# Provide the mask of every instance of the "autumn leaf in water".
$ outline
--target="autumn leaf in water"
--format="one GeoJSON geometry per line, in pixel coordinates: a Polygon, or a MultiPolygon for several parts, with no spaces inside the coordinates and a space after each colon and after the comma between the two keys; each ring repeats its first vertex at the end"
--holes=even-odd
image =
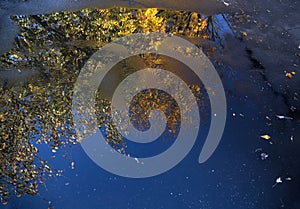
{"type": "Polygon", "coordinates": [[[286,71],[285,76],[291,79],[295,74],[296,76],[296,72],[292,71],[294,72],[287,72],[286,71]]]}
{"type": "Polygon", "coordinates": [[[259,136],[262,138],[266,140],[269,140],[271,137],[270,136],[266,134],[266,135],[259,136]]]}

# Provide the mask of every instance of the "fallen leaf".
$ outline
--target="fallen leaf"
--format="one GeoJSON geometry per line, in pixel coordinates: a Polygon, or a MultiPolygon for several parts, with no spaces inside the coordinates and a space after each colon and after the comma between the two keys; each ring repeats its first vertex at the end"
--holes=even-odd
{"type": "Polygon", "coordinates": [[[292,71],[294,72],[287,72],[286,71],[285,76],[291,79],[295,74],[296,76],[296,72],[292,71]]]}
{"type": "Polygon", "coordinates": [[[242,34],[242,35],[246,37],[248,35],[247,32],[243,31],[242,34]]]}
{"type": "Polygon", "coordinates": [[[268,140],[271,138],[269,135],[261,135],[263,136],[259,136],[262,138],[268,140]]]}

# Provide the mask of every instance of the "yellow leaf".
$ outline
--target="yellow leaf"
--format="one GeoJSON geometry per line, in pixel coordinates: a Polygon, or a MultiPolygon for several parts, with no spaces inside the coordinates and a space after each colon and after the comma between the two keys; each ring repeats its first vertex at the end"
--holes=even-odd
{"type": "Polygon", "coordinates": [[[289,73],[291,72],[286,72],[285,76],[291,79],[295,74],[296,76],[296,72],[292,71],[294,72],[289,73]]]}
{"type": "Polygon", "coordinates": [[[268,135],[262,135],[261,138],[268,140],[272,137],[268,135]]]}

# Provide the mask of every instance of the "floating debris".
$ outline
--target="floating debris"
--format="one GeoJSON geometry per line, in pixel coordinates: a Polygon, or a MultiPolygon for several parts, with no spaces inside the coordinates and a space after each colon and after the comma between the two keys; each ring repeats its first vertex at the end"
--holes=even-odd
{"type": "Polygon", "coordinates": [[[273,188],[278,184],[281,184],[283,182],[281,177],[278,177],[275,182],[276,183],[272,185],[272,189],[273,188]]]}
{"type": "Polygon", "coordinates": [[[270,120],[272,119],[268,116],[266,116],[266,119],[270,120]]]}
{"type": "Polygon", "coordinates": [[[261,148],[257,148],[255,151],[255,154],[257,152],[261,152],[260,155],[261,160],[265,160],[270,156],[265,152],[262,151],[264,150],[260,147],[261,148]]]}
{"type": "Polygon", "coordinates": [[[73,162],[71,162],[71,169],[74,170],[75,168],[75,163],[73,162]]]}
{"type": "Polygon", "coordinates": [[[285,76],[289,78],[290,79],[297,74],[295,73],[297,72],[292,71],[294,72],[285,72],[285,76]]]}
{"type": "Polygon", "coordinates": [[[263,152],[260,154],[262,160],[266,160],[269,156],[267,153],[263,152]]]}
{"type": "Polygon", "coordinates": [[[266,140],[268,140],[272,137],[271,136],[266,134],[266,135],[259,136],[262,138],[266,140]]]}
{"type": "Polygon", "coordinates": [[[284,119],[293,120],[293,118],[286,116],[280,115],[276,115],[276,117],[280,119],[284,119]]]}
{"type": "Polygon", "coordinates": [[[248,36],[247,32],[243,31],[242,34],[244,37],[248,36]]]}
{"type": "Polygon", "coordinates": [[[286,181],[291,181],[292,179],[292,178],[288,176],[289,177],[284,178],[280,177],[277,178],[275,182],[272,186],[273,189],[277,184],[282,184],[284,179],[286,181]]]}
{"type": "MultiPolygon", "coordinates": [[[[241,117],[245,117],[245,115],[241,113],[239,113],[240,118],[241,117]]],[[[237,114],[235,113],[231,114],[235,117],[237,114]]]]}
{"type": "Polygon", "coordinates": [[[230,4],[227,2],[223,1],[223,3],[225,6],[229,6],[230,4]]]}
{"type": "Polygon", "coordinates": [[[134,158],[136,162],[143,165],[144,163],[145,162],[141,162],[138,158],[134,158]]]}

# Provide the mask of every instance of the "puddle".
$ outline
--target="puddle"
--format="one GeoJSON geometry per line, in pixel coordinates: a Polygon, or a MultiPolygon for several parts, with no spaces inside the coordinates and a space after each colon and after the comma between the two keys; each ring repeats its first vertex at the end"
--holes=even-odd
{"type": "MultiPolygon", "coordinates": [[[[2,203],[9,203],[3,208],[80,208],[84,207],[95,208],[244,208],[259,208],[297,207],[296,196],[299,190],[295,185],[299,184],[296,155],[299,142],[299,119],[293,112],[291,103],[275,89],[265,75],[266,71],[245,44],[236,38],[230,22],[230,15],[224,13],[229,10],[223,1],[215,5],[205,3],[197,4],[193,1],[189,4],[179,2],[175,5],[170,1],[159,2],[160,7],[167,9],[179,9],[181,11],[153,9],[126,9],[122,8],[104,9],[80,9],[88,7],[110,8],[114,5],[137,7],[155,7],[157,1],[116,1],[102,2],[94,1],[71,4],[67,1],[63,4],[52,3],[40,5],[33,1],[23,2],[4,2],[0,4],[1,12],[0,41],[5,43],[1,49],[4,53],[0,58],[1,106],[0,110],[1,130],[1,170],[0,195],[2,203]],[[174,168],[164,174],[151,178],[140,180],[134,180],[116,176],[103,170],[91,161],[77,142],[73,124],[71,108],[74,90],[74,85],[82,67],[92,54],[108,43],[120,37],[136,32],[160,32],[180,36],[196,45],[208,56],[215,67],[223,83],[227,100],[227,122],[222,140],[218,148],[207,163],[199,165],[197,161],[211,122],[208,94],[200,80],[191,73],[182,73],[183,64],[163,57],[149,54],[133,57],[117,66],[114,73],[108,74],[97,95],[96,113],[100,129],[107,136],[106,141],[117,151],[125,155],[133,153],[136,163],[143,163],[139,159],[146,156],[153,156],[172,146],[180,123],[168,123],[168,129],[165,136],[150,145],[132,146],[131,142],[123,140],[106,114],[111,108],[110,102],[113,91],[124,77],[140,68],[151,67],[171,69],[183,78],[196,97],[201,115],[201,128],[195,145],[185,159],[174,168]],[[3,28],[13,24],[7,19],[9,15],[18,29],[14,27],[3,32],[3,28]],[[191,10],[208,14],[219,14],[210,16],[184,11],[191,10]],[[10,40],[4,34],[9,34],[15,41],[10,40]],[[62,10],[69,10],[65,12],[51,13],[62,10]],[[271,138],[265,139],[260,137],[266,135],[271,138]],[[125,75],[118,75],[120,70],[125,75]]],[[[149,105],[147,101],[155,92],[144,92],[144,98],[138,97],[138,101],[144,100],[149,105]]],[[[178,106],[174,101],[167,111],[177,110],[178,106]]],[[[138,122],[144,128],[149,128],[147,121],[138,122]]],[[[169,96],[165,95],[157,100],[170,101],[169,96]]],[[[132,108],[132,112],[144,112],[144,108],[136,109],[132,108]]]]}

